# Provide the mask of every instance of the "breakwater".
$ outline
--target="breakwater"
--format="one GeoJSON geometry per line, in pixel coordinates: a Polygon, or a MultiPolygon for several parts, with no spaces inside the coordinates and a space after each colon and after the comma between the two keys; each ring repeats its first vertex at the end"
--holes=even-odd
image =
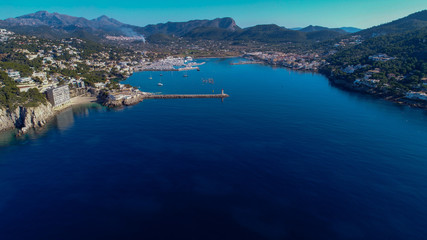
{"type": "Polygon", "coordinates": [[[149,95],[144,97],[144,99],[175,99],[194,98],[226,98],[230,96],[227,94],[172,94],[156,95],[152,94],[154,95],[149,95]]]}
{"type": "Polygon", "coordinates": [[[134,105],[146,99],[178,99],[201,98],[226,98],[230,96],[223,92],[220,94],[158,94],[160,95],[149,93],[141,92],[136,94],[122,97],[123,98],[117,99],[109,95],[105,95],[99,98],[103,101],[103,105],[109,107],[114,107],[127,106],[134,105]]]}

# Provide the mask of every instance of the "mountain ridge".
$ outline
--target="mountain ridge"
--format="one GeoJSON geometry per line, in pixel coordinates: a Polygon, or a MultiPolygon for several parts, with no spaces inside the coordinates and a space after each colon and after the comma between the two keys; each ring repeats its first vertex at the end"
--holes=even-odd
{"type": "Polygon", "coordinates": [[[362,30],[353,27],[331,28],[313,25],[310,25],[304,28],[296,28],[290,29],[273,24],[258,25],[241,29],[236,23],[234,19],[229,17],[217,18],[210,20],[192,20],[185,22],[170,22],[137,26],[124,23],[104,15],[98,17],[90,20],[83,17],[78,17],[57,13],[50,13],[46,11],[40,11],[13,18],[9,18],[4,20],[0,20],[0,27],[6,28],[20,34],[29,34],[41,37],[50,38],[79,37],[95,40],[102,40],[108,35],[143,36],[147,38],[151,36],[156,35],[153,39],[160,39],[165,40],[177,37],[184,37],[188,39],[226,40],[239,41],[256,41],[269,43],[282,42],[322,41],[336,38],[342,35],[349,34],[354,34],[361,35],[368,38],[374,36],[404,32],[410,30],[427,27],[427,10],[423,10],[390,22],[362,30]]]}
{"type": "Polygon", "coordinates": [[[14,18],[10,18],[0,21],[0,26],[9,28],[11,30],[21,34],[25,34],[30,33],[38,36],[52,38],[60,38],[63,36],[67,37],[79,35],[84,35],[92,39],[99,39],[109,35],[123,35],[128,36],[143,35],[147,37],[154,34],[164,34],[182,36],[194,29],[200,27],[208,27],[222,29],[232,32],[241,29],[232,18],[228,17],[222,18],[218,18],[211,20],[193,20],[185,22],[171,22],[147,25],[143,27],[123,23],[115,19],[104,15],[90,20],[83,17],[77,17],[54,12],[52,13],[45,11],[37,11],[37,12],[24,15],[14,18]]]}

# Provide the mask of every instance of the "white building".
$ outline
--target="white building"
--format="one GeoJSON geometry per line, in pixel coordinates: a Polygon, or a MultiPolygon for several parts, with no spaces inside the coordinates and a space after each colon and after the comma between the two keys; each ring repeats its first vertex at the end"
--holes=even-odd
{"type": "Polygon", "coordinates": [[[373,79],[368,79],[364,78],[366,79],[357,79],[352,83],[355,85],[365,85],[365,86],[373,88],[377,86],[380,81],[381,80],[373,79]]]}
{"type": "Polygon", "coordinates": [[[95,88],[99,88],[100,89],[105,88],[106,84],[104,83],[98,82],[100,83],[96,83],[94,84],[95,88]]]}
{"type": "Polygon", "coordinates": [[[413,92],[411,91],[406,93],[406,98],[410,99],[419,100],[427,101],[427,93],[421,92],[413,92]]]}
{"type": "Polygon", "coordinates": [[[24,78],[20,78],[15,81],[22,84],[27,84],[34,83],[34,81],[30,78],[32,77],[22,77],[24,78]]]}
{"type": "Polygon", "coordinates": [[[16,80],[20,78],[21,76],[20,77],[20,72],[18,71],[8,70],[8,76],[14,80],[16,80]]]}
{"type": "Polygon", "coordinates": [[[63,85],[65,86],[62,86],[50,89],[47,90],[47,97],[48,99],[54,107],[60,106],[65,104],[69,102],[70,100],[69,88],[68,85],[63,85]]]}

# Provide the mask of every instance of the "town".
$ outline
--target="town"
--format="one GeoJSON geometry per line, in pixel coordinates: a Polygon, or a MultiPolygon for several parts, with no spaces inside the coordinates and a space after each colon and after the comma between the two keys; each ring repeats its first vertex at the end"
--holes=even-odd
{"type": "Polygon", "coordinates": [[[14,46],[7,54],[3,54],[3,58],[11,57],[14,61],[17,57],[24,58],[29,65],[6,62],[0,63],[0,71],[4,71],[15,83],[20,92],[27,92],[31,89],[35,89],[45,95],[54,108],[58,109],[68,105],[73,97],[82,96],[103,96],[104,100],[115,101],[123,100],[127,103],[136,103],[143,96],[148,94],[128,85],[120,84],[119,81],[127,78],[137,71],[176,71],[199,70],[199,66],[205,63],[195,63],[191,57],[171,57],[150,61],[143,51],[116,51],[110,48],[102,48],[100,52],[99,46],[95,51],[90,49],[83,40],[74,38],[63,40],[59,42],[38,39],[34,37],[22,36],[1,28],[0,37],[3,44],[9,44],[14,46]]]}

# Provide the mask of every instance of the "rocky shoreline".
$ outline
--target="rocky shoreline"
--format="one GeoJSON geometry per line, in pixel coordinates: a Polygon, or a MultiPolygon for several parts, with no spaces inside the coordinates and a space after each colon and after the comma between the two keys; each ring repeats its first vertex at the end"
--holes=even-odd
{"type": "Polygon", "coordinates": [[[134,105],[144,100],[144,95],[142,94],[140,95],[136,95],[129,98],[119,99],[117,100],[109,98],[106,98],[102,100],[102,105],[107,107],[114,108],[114,107],[129,106],[134,105]]]}
{"type": "Polygon", "coordinates": [[[321,73],[323,75],[328,78],[329,82],[333,85],[344,90],[366,94],[379,98],[395,103],[400,105],[404,105],[416,108],[427,110],[427,101],[418,101],[409,99],[402,96],[396,96],[390,93],[378,91],[375,89],[370,88],[361,86],[357,86],[347,81],[339,79],[334,78],[325,74],[321,73]]]}
{"type": "Polygon", "coordinates": [[[327,78],[331,84],[337,87],[347,91],[356,92],[373,96],[401,105],[404,105],[416,108],[427,110],[427,101],[418,101],[409,99],[402,96],[396,96],[390,93],[378,91],[378,90],[361,86],[356,86],[352,83],[341,79],[337,79],[330,75],[318,70],[313,70],[295,69],[284,66],[280,66],[268,63],[269,62],[264,61],[264,63],[272,67],[280,67],[296,71],[306,72],[317,73],[321,74],[327,78]]]}
{"type": "Polygon", "coordinates": [[[47,104],[42,104],[37,107],[25,107],[21,106],[12,111],[4,109],[0,109],[0,131],[3,131],[15,128],[18,129],[18,135],[21,135],[29,131],[30,129],[42,127],[55,115],[55,111],[50,103],[45,103],[47,104]]]}
{"type": "Polygon", "coordinates": [[[80,97],[82,96],[71,99],[71,102],[63,106],[54,108],[49,102],[40,105],[36,107],[30,107],[20,106],[12,111],[4,108],[0,108],[0,132],[7,131],[7,130],[16,129],[18,136],[22,135],[28,132],[29,130],[43,127],[49,121],[56,115],[65,109],[75,105],[93,102],[97,102],[97,97],[80,97]]]}

